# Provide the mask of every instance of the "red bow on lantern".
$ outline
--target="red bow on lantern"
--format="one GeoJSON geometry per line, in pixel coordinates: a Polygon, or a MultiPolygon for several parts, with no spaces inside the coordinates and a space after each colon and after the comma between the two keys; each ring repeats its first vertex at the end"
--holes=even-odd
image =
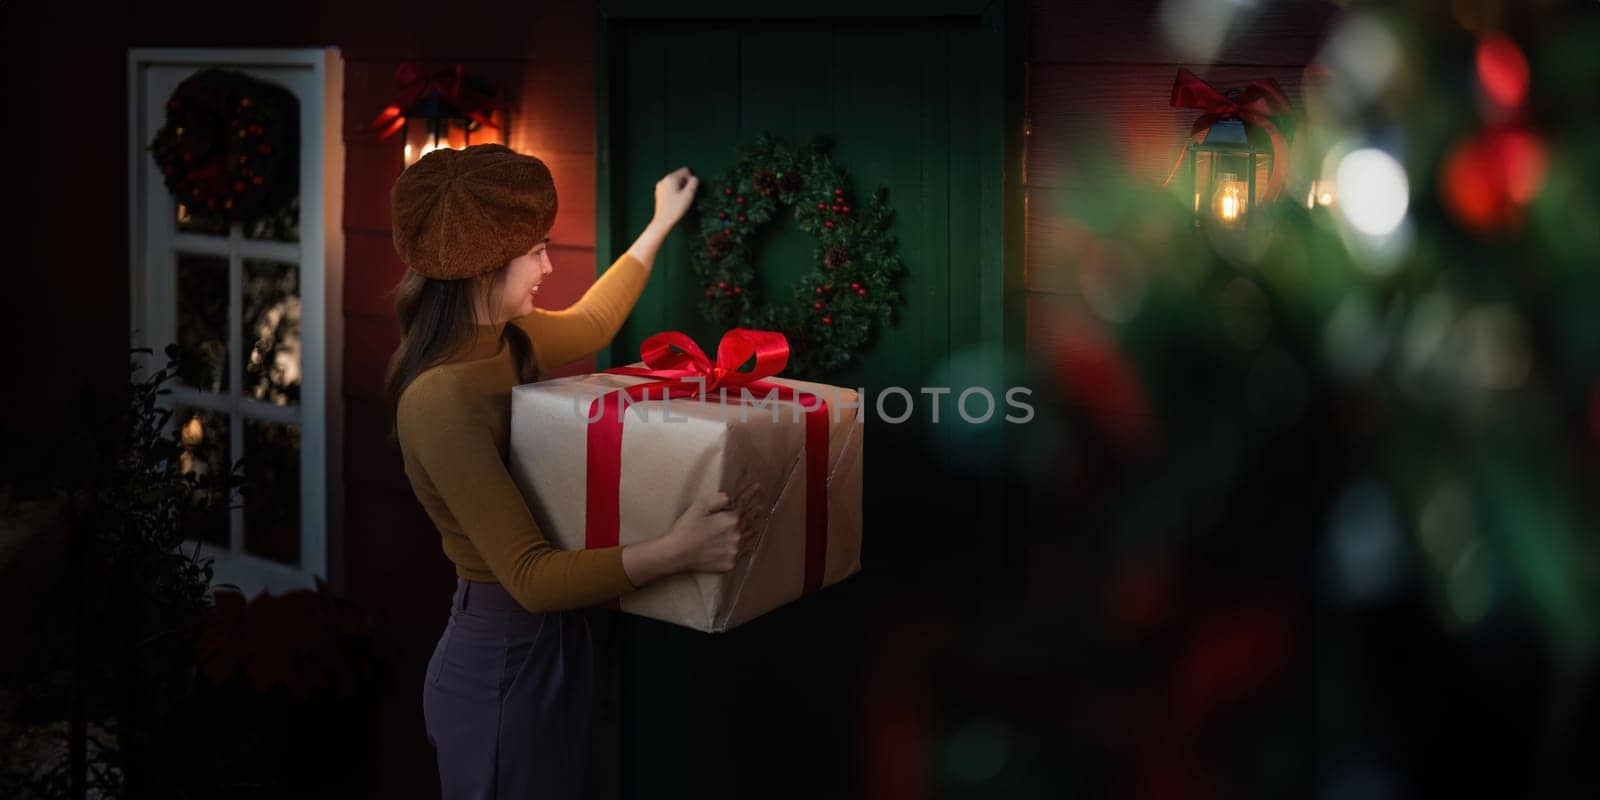
{"type": "MultiPolygon", "coordinates": [[[[1191,126],[1191,139],[1199,143],[1213,124],[1225,118],[1236,118],[1263,131],[1269,138],[1273,151],[1273,161],[1265,197],[1273,199],[1281,189],[1288,164],[1286,139],[1272,117],[1291,113],[1291,103],[1281,87],[1273,78],[1261,78],[1253,81],[1231,98],[1221,92],[1185,68],[1179,68],[1169,104],[1174,107],[1197,108],[1204,112],[1191,126]]],[[[1164,183],[1170,183],[1182,161],[1181,156],[1164,183]]]]}
{"type": "MultiPolygon", "coordinates": [[[[662,399],[703,396],[715,389],[746,387],[763,390],[781,400],[797,402],[805,412],[806,538],[803,594],[815,591],[822,586],[826,561],[828,512],[827,465],[829,450],[829,406],[817,393],[765,381],[783,369],[790,353],[786,337],[780,332],[735,328],[722,335],[715,363],[683,332],[670,331],[654,334],[641,342],[641,359],[647,367],[614,367],[602,372],[660,379],[609,391],[592,401],[588,414],[586,473],[586,517],[585,548],[596,549],[620,544],[620,488],[624,399],[636,404],[658,393],[662,399]],[[751,371],[736,370],[754,355],[756,363],[751,371]],[[814,397],[815,406],[800,400],[814,397]]],[[[618,600],[603,604],[610,608],[620,608],[618,600]]]]}
{"type": "Polygon", "coordinates": [[[378,140],[386,139],[404,125],[407,117],[417,115],[416,106],[431,92],[437,94],[441,103],[490,128],[499,128],[492,120],[492,110],[504,106],[498,98],[475,90],[465,79],[464,66],[458,63],[451,67],[438,70],[431,76],[426,74],[418,61],[409,59],[398,66],[395,75],[398,92],[396,101],[388,106],[364,128],[364,133],[383,128],[378,140]]]}

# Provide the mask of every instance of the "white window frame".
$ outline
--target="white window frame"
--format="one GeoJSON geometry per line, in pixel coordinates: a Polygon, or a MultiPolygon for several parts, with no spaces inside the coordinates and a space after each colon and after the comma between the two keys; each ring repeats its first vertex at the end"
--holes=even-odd
{"type": "Polygon", "coordinates": [[[333,591],[343,591],[342,390],[344,234],[342,224],[344,175],[343,112],[344,60],[337,47],[289,49],[130,48],[128,53],[130,284],[132,346],[152,348],[146,365],[158,368],[166,362],[162,350],[176,339],[176,252],[217,256],[229,260],[229,392],[225,394],[174,385],[164,404],[208,409],[230,416],[229,465],[241,455],[245,417],[298,424],[300,435],[300,560],[287,564],[244,552],[242,507],[230,510],[230,545],[225,548],[192,540],[186,545],[213,559],[214,584],[234,584],[250,598],[263,591],[275,594],[325,581],[333,591]],[[210,65],[233,69],[284,85],[300,102],[299,243],[246,239],[238,222],[227,237],[176,231],[171,197],[145,148],[164,120],[164,104],[179,80],[210,65]],[[249,257],[298,265],[300,288],[301,381],[299,406],[284,407],[240,396],[242,262],[249,257]]]}

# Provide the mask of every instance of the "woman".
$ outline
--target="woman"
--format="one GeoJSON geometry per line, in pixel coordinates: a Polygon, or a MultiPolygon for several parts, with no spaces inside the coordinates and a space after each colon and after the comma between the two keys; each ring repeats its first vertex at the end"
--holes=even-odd
{"type": "MultiPolygon", "coordinates": [[[[667,575],[685,571],[727,572],[748,547],[764,502],[756,484],[699,499],[663,535],[640,543],[577,551],[558,550],[543,535],[505,465],[511,387],[541,378],[557,366],[595,352],[611,340],[643,290],[660,243],[688,209],[699,181],[683,167],[657,182],[655,217],[633,244],[574,305],[558,312],[536,309],[532,300],[552,268],[547,247],[558,204],[550,172],[540,160],[494,143],[433,151],[403,172],[390,192],[394,245],[409,269],[393,293],[402,340],[390,361],[386,384],[406,473],[419,501],[436,525],[458,578],[449,620],[428,664],[423,690],[424,728],[437,756],[444,798],[603,798],[617,795],[619,759],[615,613],[599,605],[667,575]]],[[[544,469],[575,469],[582,465],[550,463],[544,469]]]]}

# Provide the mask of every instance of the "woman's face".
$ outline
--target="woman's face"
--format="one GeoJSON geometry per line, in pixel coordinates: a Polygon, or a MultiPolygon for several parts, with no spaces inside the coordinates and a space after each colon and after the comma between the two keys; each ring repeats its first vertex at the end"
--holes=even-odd
{"type": "Polygon", "coordinates": [[[496,322],[503,322],[532,313],[534,309],[534,298],[541,283],[553,270],[548,254],[549,237],[534,245],[529,252],[513,259],[499,271],[494,283],[492,295],[496,300],[498,310],[495,316],[496,322]]]}

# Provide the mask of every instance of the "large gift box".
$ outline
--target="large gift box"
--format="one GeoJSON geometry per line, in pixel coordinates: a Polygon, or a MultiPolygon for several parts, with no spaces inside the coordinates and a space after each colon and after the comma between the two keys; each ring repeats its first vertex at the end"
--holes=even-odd
{"type": "Polygon", "coordinates": [[[682,332],[664,332],[644,340],[640,362],[588,375],[546,380],[512,388],[508,466],[544,533],[560,548],[572,550],[641,542],[665,534],[694,500],[720,489],[733,495],[750,478],[761,483],[770,511],[754,545],[730,572],[688,572],[661,578],[608,605],[622,611],[709,632],[722,632],[858,572],[862,527],[863,428],[857,391],[825,384],[774,377],[787,360],[788,342],[777,332],[734,329],[724,335],[714,362],[682,332]],[[755,369],[738,371],[754,356],[755,369]]]}

